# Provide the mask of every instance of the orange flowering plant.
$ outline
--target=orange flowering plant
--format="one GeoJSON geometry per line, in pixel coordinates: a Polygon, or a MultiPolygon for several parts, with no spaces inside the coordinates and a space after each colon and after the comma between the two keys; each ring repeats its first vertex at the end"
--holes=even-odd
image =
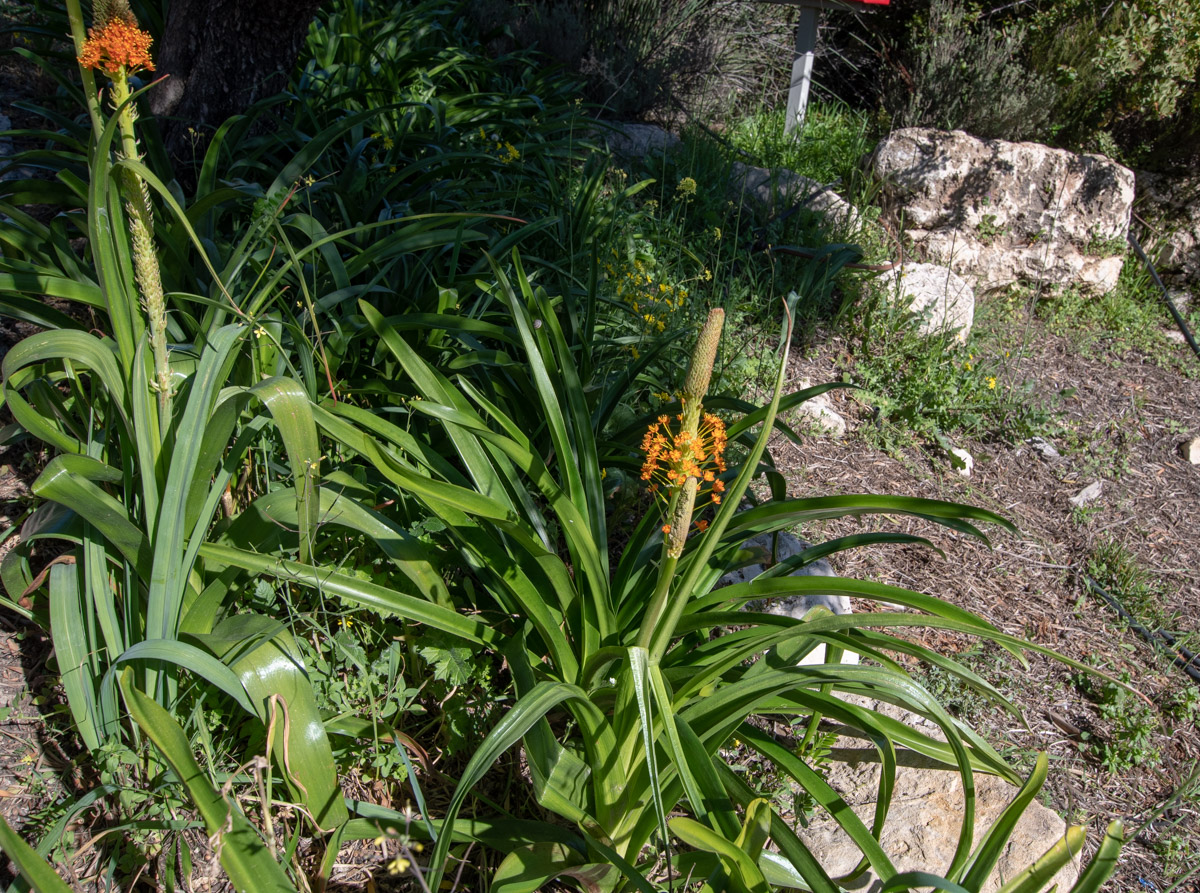
{"type": "Polygon", "coordinates": [[[85,68],[103,70],[113,77],[127,76],[143,70],[154,71],[154,65],[150,55],[151,35],[141,30],[130,12],[126,10],[111,10],[110,17],[89,29],[88,36],[78,56],[78,63],[85,68]]]}
{"type": "MultiPolygon", "coordinates": [[[[725,754],[735,736],[823,804],[836,798],[803,758],[765,735],[751,719],[831,716],[879,744],[886,776],[875,821],[868,825],[848,810],[835,810],[836,817],[884,883],[900,875],[878,844],[895,766],[890,721],[837,699],[836,691],[864,692],[918,711],[939,725],[944,742],[907,729],[904,744],[958,769],[967,780],[977,770],[1020,780],[995,751],[948,716],[886,653],[890,647],[960,672],[955,662],[890,635],[890,629],[920,624],[978,634],[1015,649],[1020,645],[980,619],[935,598],[868,581],[768,574],[758,581],[714,590],[719,576],[752,561],[743,541],[809,520],[849,514],[908,513],[982,537],[975,523],[1009,524],[987,510],[929,500],[862,496],[779,500],[741,511],[740,504],[752,479],[763,471],[767,441],[782,403],[790,325],[783,331],[780,369],[771,403],[727,428],[703,406],[723,321],[720,311],[710,314],[691,357],[678,418],[649,418],[640,454],[604,439],[606,396],[590,401],[555,300],[531,286],[514,251],[515,282],[496,264],[490,294],[503,304],[513,326],[504,379],[444,374],[368,302],[359,309],[420,396],[409,404],[417,426],[428,422],[439,441],[452,444],[471,479],[403,447],[410,433],[362,414],[357,449],[412,502],[436,517],[492,605],[477,604],[505,632],[504,657],[518,697],[466,765],[429,854],[425,880],[430,890],[442,885],[454,834],[486,827],[485,842],[507,853],[491,881],[495,889],[534,889],[557,877],[586,878],[590,889],[656,891],[668,888],[655,877],[708,877],[724,889],[766,890],[776,885],[832,893],[855,877],[831,879],[809,854],[791,826],[727,764],[725,754]],[[472,790],[506,750],[519,742],[538,803],[575,827],[569,834],[560,825],[456,819],[472,790]],[[739,611],[749,598],[818,593],[852,595],[921,611],[793,618],[739,611]],[[622,456],[656,489],[658,500],[612,549],[602,473],[622,456]],[[822,644],[832,663],[798,667],[797,660],[822,644]],[[692,524],[698,495],[714,503],[708,525],[692,524]],[[734,430],[747,451],[739,465],[727,458],[734,430]],[[835,663],[843,649],[871,660],[852,667],[835,663]],[[646,859],[657,839],[660,855],[646,859]]],[[[972,851],[973,812],[969,804],[960,850],[944,872],[970,888],[991,869],[995,840],[972,851]]],[[[343,442],[353,442],[354,418],[343,412],[320,412],[317,423],[343,442]]],[[[854,545],[897,538],[896,534],[851,537],[854,545]]]]}

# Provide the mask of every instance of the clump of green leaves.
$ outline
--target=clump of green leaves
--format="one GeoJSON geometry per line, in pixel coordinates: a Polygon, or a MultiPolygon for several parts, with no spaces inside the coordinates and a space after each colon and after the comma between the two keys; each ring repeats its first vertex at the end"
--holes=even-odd
{"type": "Polygon", "coordinates": [[[1162,754],[1152,739],[1160,732],[1160,723],[1155,709],[1127,688],[1133,678],[1128,671],[1123,671],[1118,678],[1122,684],[1087,673],[1076,674],[1071,678],[1077,689],[1093,702],[1101,719],[1107,724],[1107,735],[1101,738],[1085,733],[1084,749],[1095,756],[1109,772],[1118,773],[1137,767],[1155,766],[1161,762],[1162,754]]]}
{"type": "Polygon", "coordinates": [[[1126,257],[1116,288],[1101,296],[1072,287],[1040,296],[1035,308],[1038,316],[1045,321],[1049,332],[1060,335],[1070,335],[1076,349],[1084,354],[1119,357],[1132,351],[1140,352],[1158,364],[1178,366],[1184,374],[1195,375],[1195,366],[1190,356],[1180,362],[1181,354],[1164,333],[1170,319],[1162,305],[1162,295],[1139,260],[1131,254],[1126,257]]]}
{"type": "Polygon", "coordinates": [[[915,441],[940,442],[949,435],[1006,441],[1022,440],[1044,432],[1050,420],[1050,410],[1034,395],[1031,384],[1014,380],[1008,369],[1007,356],[974,332],[961,344],[953,333],[928,336],[919,335],[907,312],[878,297],[869,299],[857,323],[857,350],[843,362],[843,379],[864,388],[866,400],[876,409],[878,423],[869,434],[886,448],[896,448],[915,441]]]}

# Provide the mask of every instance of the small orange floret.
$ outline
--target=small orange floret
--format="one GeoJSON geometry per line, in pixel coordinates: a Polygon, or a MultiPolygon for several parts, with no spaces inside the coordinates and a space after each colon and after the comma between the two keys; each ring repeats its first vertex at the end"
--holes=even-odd
{"type": "Polygon", "coordinates": [[[102,69],[111,74],[117,74],[123,69],[127,74],[142,70],[153,71],[154,65],[149,52],[152,41],[151,35],[139,29],[134,22],[117,17],[100,26],[89,29],[89,35],[78,58],[79,64],[86,68],[102,69]]]}
{"type": "Polygon", "coordinates": [[[670,526],[669,524],[662,526],[662,531],[665,535],[670,533],[670,526]]]}

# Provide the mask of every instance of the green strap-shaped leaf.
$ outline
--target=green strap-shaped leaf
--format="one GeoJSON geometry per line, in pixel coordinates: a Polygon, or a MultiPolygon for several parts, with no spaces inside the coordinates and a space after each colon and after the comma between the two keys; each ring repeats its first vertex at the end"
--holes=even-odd
{"type": "MultiPolygon", "coordinates": [[[[323,486],[319,493],[320,507],[318,523],[322,527],[342,527],[362,533],[370,538],[420,593],[436,604],[450,606],[451,600],[444,581],[425,544],[381,514],[364,506],[348,495],[323,486]]],[[[297,503],[293,496],[281,490],[257,498],[238,518],[226,533],[224,538],[243,547],[253,546],[263,552],[262,544],[282,529],[295,530],[297,525],[297,503]]]]}
{"type": "Polygon", "coordinates": [[[972,890],[979,889],[989,876],[1002,853],[1017,824],[1029,805],[1043,787],[1046,778],[1048,763],[1046,753],[1039,753],[1034,767],[1027,780],[1012,801],[996,820],[974,853],[961,878],[962,885],[972,890]]]}
{"type": "Polygon", "coordinates": [[[236,356],[234,349],[246,333],[242,326],[226,326],[211,334],[193,379],[178,429],[181,435],[176,439],[162,496],[160,512],[153,533],[153,563],[148,581],[146,621],[146,638],[176,639],[187,580],[198,544],[189,542],[189,531],[186,525],[187,504],[195,475],[211,476],[212,469],[196,467],[198,460],[203,454],[203,438],[197,433],[203,431],[236,356]]]}
{"type": "Polygon", "coordinates": [[[333,754],[306,670],[292,635],[277,621],[255,614],[241,614],[225,620],[211,634],[196,637],[225,661],[239,678],[259,719],[270,728],[274,724],[274,756],[293,793],[305,807],[319,831],[328,832],[348,819],[337,777],[333,754]]]}
{"type": "Polygon", "coordinates": [[[36,495],[55,501],[81,516],[99,532],[125,560],[138,569],[139,575],[149,573],[152,557],[150,546],[143,532],[129,519],[125,506],[93,482],[118,483],[124,479],[120,471],[89,456],[66,454],[53,458],[31,487],[36,495]]]}
{"type": "Polygon", "coordinates": [[[14,831],[4,818],[0,815],[0,848],[16,865],[21,875],[30,885],[32,889],[44,893],[71,893],[72,888],[63,881],[49,864],[14,831]]]}
{"type": "Polygon", "coordinates": [[[1062,838],[1035,862],[1002,886],[996,893],[1039,893],[1045,889],[1047,885],[1062,867],[1081,855],[1085,837],[1085,829],[1080,826],[1070,826],[1062,838]]]}
{"type": "MultiPolygon", "coordinates": [[[[556,705],[570,699],[588,700],[581,689],[563,683],[541,682],[515,704],[481,743],[464,769],[442,821],[443,829],[452,827],[463,804],[473,788],[502,754],[518,741],[556,705]]],[[[440,890],[452,839],[452,834],[440,833],[430,858],[426,879],[429,890],[440,890]]]]}
{"type": "Polygon", "coordinates": [[[735,890],[739,893],[770,893],[766,880],[752,858],[735,844],[706,826],[686,817],[675,817],[669,823],[671,831],[688,845],[717,855],[735,890]]]}
{"type": "Polygon", "coordinates": [[[50,630],[58,663],[61,670],[60,678],[75,725],[88,748],[95,752],[104,738],[98,724],[102,721],[97,700],[99,677],[95,644],[89,640],[88,632],[93,626],[85,620],[79,568],[73,563],[52,565],[48,578],[50,619],[50,630]]]}
{"type": "Polygon", "coordinates": [[[745,723],[739,733],[751,746],[772,761],[783,771],[796,780],[815,801],[833,818],[859,849],[875,871],[882,877],[890,877],[896,870],[889,857],[879,844],[877,836],[882,831],[881,811],[886,816],[887,802],[878,804],[876,810],[875,832],[868,828],[822,776],[789,750],[781,746],[770,737],[745,723]]]}
{"type": "Polygon", "coordinates": [[[954,882],[925,871],[911,871],[898,874],[884,883],[880,889],[879,893],[907,893],[916,887],[929,887],[949,893],[971,893],[968,889],[954,882]]]}
{"type": "MultiPolygon", "coordinates": [[[[786,821],[772,812],[771,823],[771,838],[781,851],[779,855],[764,853],[760,856],[759,865],[770,882],[806,888],[816,893],[839,893],[840,889],[829,877],[820,863],[786,821]],[[802,880],[801,884],[790,884],[797,876],[802,880]],[[786,880],[777,880],[781,874],[786,880]]],[[[716,766],[732,799],[746,808],[758,795],[725,762],[718,762],[716,766]]]]}
{"type": "MultiPolygon", "coordinates": [[[[1105,832],[1105,837],[1097,851],[1071,889],[1070,893],[1097,893],[1117,868],[1117,861],[1125,842],[1123,823],[1118,820],[1110,823],[1105,832]]],[[[1193,867],[1192,874],[1196,873],[1193,867]]]]}
{"type": "Polygon", "coordinates": [[[434,604],[424,599],[396,591],[355,576],[334,572],[322,567],[316,567],[215,543],[207,543],[200,548],[200,555],[217,566],[235,566],[256,574],[262,574],[316,589],[366,608],[425,624],[477,644],[499,647],[503,639],[499,631],[486,623],[434,604]]]}
{"type": "Polygon", "coordinates": [[[586,864],[583,856],[576,850],[561,843],[546,841],[540,841],[513,850],[501,863],[492,878],[490,893],[536,893],[547,882],[559,877],[571,877],[588,893],[601,893],[611,889],[620,872],[614,865],[596,863],[586,864]]]}
{"type": "Polygon", "coordinates": [[[319,502],[316,494],[319,481],[321,454],[310,400],[302,388],[293,380],[277,377],[260,382],[249,389],[250,393],[259,398],[270,413],[283,442],[292,471],[298,509],[299,531],[299,561],[308,563],[319,514],[319,502]]]}
{"type": "MultiPolygon", "coordinates": [[[[108,670],[109,675],[117,673],[121,665],[140,660],[164,661],[189,670],[213,686],[229,695],[251,716],[258,716],[258,710],[248,695],[242,680],[225,664],[207,652],[184,641],[169,641],[157,639],[136,643],[120,655],[108,670]]],[[[202,641],[203,636],[196,636],[197,640],[202,641]]]]}
{"type": "Polygon", "coordinates": [[[216,790],[193,756],[186,735],[169,713],[133,685],[132,672],[127,669],[120,677],[120,687],[130,714],[158,749],[187,789],[211,836],[217,839],[221,863],[236,889],[258,893],[294,893],[295,889],[283,869],[273,857],[232,798],[225,798],[216,790]]]}

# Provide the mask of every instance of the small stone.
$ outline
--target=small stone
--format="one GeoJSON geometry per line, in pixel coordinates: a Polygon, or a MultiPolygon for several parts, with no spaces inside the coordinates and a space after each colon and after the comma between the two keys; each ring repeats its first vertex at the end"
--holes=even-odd
{"type": "Polygon", "coordinates": [[[974,462],[972,455],[964,449],[956,447],[949,449],[949,451],[952,466],[956,474],[968,479],[972,474],[974,462]]]}
{"type": "Polygon", "coordinates": [[[1059,459],[1061,455],[1054,446],[1043,438],[1035,436],[1025,441],[1029,446],[1044,459],[1048,460],[1059,459]]]}
{"type": "Polygon", "coordinates": [[[1196,437],[1188,441],[1181,444],[1179,448],[1181,455],[1191,464],[1196,465],[1200,464],[1200,437],[1196,437]]]}
{"type": "Polygon", "coordinates": [[[1090,503],[1099,497],[1103,490],[1103,481],[1096,481],[1086,487],[1074,496],[1069,499],[1070,504],[1076,508],[1080,508],[1090,503]]]}
{"type": "MultiPolygon", "coordinates": [[[[814,428],[836,439],[843,437],[847,430],[847,424],[844,418],[835,410],[830,402],[827,394],[822,394],[810,399],[799,405],[798,411],[807,417],[814,428]]],[[[808,379],[802,379],[799,383],[799,389],[806,389],[812,385],[808,379]]]]}

